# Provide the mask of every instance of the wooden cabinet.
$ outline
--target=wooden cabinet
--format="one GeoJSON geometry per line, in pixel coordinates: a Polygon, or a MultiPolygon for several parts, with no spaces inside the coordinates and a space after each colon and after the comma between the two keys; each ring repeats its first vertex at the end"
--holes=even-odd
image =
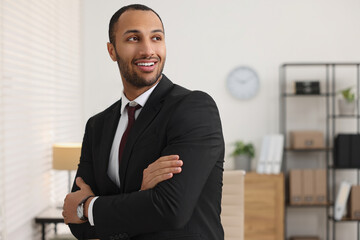
{"type": "Polygon", "coordinates": [[[250,172],[245,174],[245,198],[244,202],[245,206],[245,240],[284,240],[284,178],[283,174],[271,174],[273,175],[259,174],[250,172]]]}
{"type": "Polygon", "coordinates": [[[244,185],[245,171],[239,170],[232,171],[226,170],[225,172],[224,170],[223,181],[222,206],[221,219],[224,230],[225,240],[244,240],[244,185]]]}

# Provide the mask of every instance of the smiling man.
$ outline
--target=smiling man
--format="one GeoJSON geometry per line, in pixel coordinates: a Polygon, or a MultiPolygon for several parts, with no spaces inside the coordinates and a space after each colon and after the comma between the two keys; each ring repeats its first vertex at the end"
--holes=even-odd
{"type": "Polygon", "coordinates": [[[79,239],[88,239],[95,238],[106,239],[163,240],[168,239],[185,240],[220,240],[224,238],[223,230],[220,219],[221,205],[224,144],[220,119],[216,105],[210,96],[200,91],[191,91],[172,83],[163,73],[166,56],[165,36],[163,24],[158,14],[146,6],[137,4],[123,7],[114,14],[110,21],[108,51],[112,60],[117,62],[123,85],[122,98],[107,109],[88,120],[83,141],[81,157],[73,190],[65,197],[63,213],[65,223],[69,224],[72,233],[79,239]]]}

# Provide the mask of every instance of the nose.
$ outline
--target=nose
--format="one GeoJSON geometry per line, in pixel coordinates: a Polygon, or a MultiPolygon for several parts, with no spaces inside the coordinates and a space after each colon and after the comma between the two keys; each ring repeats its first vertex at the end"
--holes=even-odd
{"type": "Polygon", "coordinates": [[[152,40],[150,40],[143,41],[143,44],[141,44],[140,49],[141,47],[140,51],[140,55],[143,57],[149,57],[155,54],[154,47],[151,41],[152,40]]]}

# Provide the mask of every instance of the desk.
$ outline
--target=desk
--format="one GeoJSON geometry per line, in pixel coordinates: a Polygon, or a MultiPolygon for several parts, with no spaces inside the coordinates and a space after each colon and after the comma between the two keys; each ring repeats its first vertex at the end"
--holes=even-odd
{"type": "Polygon", "coordinates": [[[62,209],[57,208],[53,207],[49,207],[49,208],[40,213],[35,219],[35,222],[42,225],[42,240],[45,240],[45,233],[46,235],[45,228],[46,224],[50,224],[53,223],[55,224],[55,234],[57,234],[57,224],[60,223],[64,223],[64,220],[62,216],[62,209]]]}

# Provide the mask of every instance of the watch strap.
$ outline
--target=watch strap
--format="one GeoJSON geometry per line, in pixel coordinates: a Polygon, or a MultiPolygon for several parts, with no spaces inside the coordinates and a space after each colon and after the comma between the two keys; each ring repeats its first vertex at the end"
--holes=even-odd
{"type": "Polygon", "coordinates": [[[94,195],[90,195],[81,200],[78,206],[78,207],[82,207],[83,211],[83,215],[80,217],[80,221],[81,220],[85,221],[89,219],[85,216],[84,212],[85,210],[85,209],[84,205],[89,198],[91,197],[95,197],[94,195]]]}

